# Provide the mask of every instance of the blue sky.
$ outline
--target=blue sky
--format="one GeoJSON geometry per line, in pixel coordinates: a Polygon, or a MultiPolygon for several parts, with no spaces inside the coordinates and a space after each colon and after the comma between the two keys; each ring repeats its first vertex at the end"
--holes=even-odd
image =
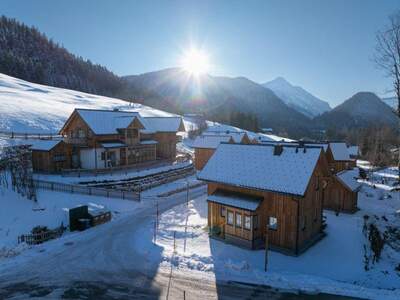
{"type": "Polygon", "coordinates": [[[358,91],[373,91],[382,96],[390,87],[390,82],[374,64],[372,60],[374,52],[376,31],[384,26],[389,15],[400,9],[400,0],[345,0],[319,1],[315,0],[245,1],[140,1],[72,0],[64,1],[42,0],[0,0],[0,13],[37,27],[49,37],[63,45],[70,51],[103,65],[119,75],[137,74],[179,65],[180,54],[191,45],[204,48],[209,54],[213,67],[210,73],[214,75],[244,76],[257,82],[264,82],[281,75],[294,84],[299,85],[335,106],[358,91]]]}

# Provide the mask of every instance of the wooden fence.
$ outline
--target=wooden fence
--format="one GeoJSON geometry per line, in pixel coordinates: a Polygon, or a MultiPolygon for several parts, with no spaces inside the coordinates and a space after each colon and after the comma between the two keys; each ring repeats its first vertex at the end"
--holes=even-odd
{"type": "Polygon", "coordinates": [[[58,139],[56,140],[64,138],[60,135],[56,133],[25,133],[21,132],[5,131],[0,131],[0,136],[8,138],[29,139],[58,139]]]}
{"type": "Polygon", "coordinates": [[[49,190],[69,193],[73,193],[87,195],[100,196],[110,198],[114,198],[128,200],[140,201],[140,192],[129,191],[117,190],[109,190],[102,188],[92,187],[77,185],[66,184],[64,183],[52,182],[41,180],[33,180],[34,186],[38,189],[44,189],[49,190]]]}
{"type": "Polygon", "coordinates": [[[22,235],[18,236],[18,243],[22,243],[25,242],[30,245],[33,245],[42,243],[47,241],[53,239],[60,237],[63,233],[64,232],[64,228],[62,226],[58,228],[57,229],[45,231],[40,233],[22,235]]]}

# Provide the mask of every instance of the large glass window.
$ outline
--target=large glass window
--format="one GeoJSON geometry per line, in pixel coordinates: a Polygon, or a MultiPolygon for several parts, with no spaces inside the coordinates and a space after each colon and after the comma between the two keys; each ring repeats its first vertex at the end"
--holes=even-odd
{"type": "Polygon", "coordinates": [[[220,212],[221,217],[226,217],[226,207],[222,206],[221,205],[220,212]]]}
{"type": "Polygon", "coordinates": [[[251,228],[251,217],[246,215],[244,217],[244,228],[248,230],[252,229],[251,228]]]}
{"type": "Polygon", "coordinates": [[[242,227],[242,214],[240,213],[236,213],[236,220],[235,224],[236,222],[236,227],[242,227]]]}
{"type": "Polygon", "coordinates": [[[228,210],[227,215],[228,216],[227,220],[227,224],[229,225],[233,225],[234,221],[234,216],[233,212],[232,212],[228,210]]]}

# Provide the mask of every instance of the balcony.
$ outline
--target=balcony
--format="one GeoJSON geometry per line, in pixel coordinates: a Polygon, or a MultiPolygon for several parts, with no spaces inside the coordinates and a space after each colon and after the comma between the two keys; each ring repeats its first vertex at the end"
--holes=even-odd
{"type": "Polygon", "coordinates": [[[69,137],[65,137],[64,140],[65,143],[74,145],[79,146],[87,146],[88,144],[88,138],[84,137],[86,138],[69,137]]]}

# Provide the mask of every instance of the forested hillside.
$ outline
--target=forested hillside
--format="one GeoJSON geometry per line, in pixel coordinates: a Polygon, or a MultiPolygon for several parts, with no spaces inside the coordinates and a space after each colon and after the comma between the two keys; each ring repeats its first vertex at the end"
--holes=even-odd
{"type": "Polygon", "coordinates": [[[35,28],[27,26],[15,20],[2,16],[0,19],[0,72],[12,76],[33,82],[43,84],[93,93],[112,96],[121,91],[123,84],[123,80],[102,66],[72,54],[56,43],[49,39],[35,28]]]}

